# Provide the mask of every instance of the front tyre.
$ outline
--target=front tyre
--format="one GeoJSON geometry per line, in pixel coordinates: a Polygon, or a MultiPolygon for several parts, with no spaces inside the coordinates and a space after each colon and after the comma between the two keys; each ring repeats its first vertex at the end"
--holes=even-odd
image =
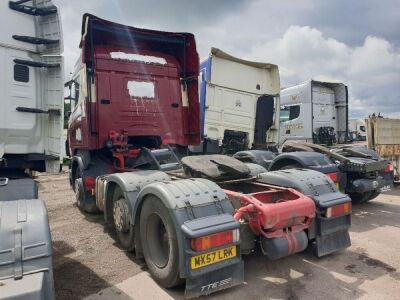
{"type": "Polygon", "coordinates": [[[181,284],[183,280],[179,276],[179,250],[176,232],[174,225],[168,210],[158,197],[151,195],[145,201],[142,208],[140,219],[140,236],[143,250],[143,254],[151,275],[159,284],[165,288],[170,288],[181,284]]]}

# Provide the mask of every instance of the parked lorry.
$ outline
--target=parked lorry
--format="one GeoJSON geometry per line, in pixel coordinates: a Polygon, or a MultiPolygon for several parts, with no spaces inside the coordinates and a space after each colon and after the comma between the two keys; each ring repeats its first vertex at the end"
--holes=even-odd
{"type": "Polygon", "coordinates": [[[62,161],[61,152],[61,140],[63,117],[63,78],[62,41],[61,28],[57,8],[49,1],[1,1],[0,6],[0,58],[3,67],[0,73],[0,85],[2,93],[2,106],[0,112],[0,298],[13,299],[54,299],[52,259],[52,245],[46,208],[44,202],[38,199],[38,186],[31,176],[33,171],[44,172],[59,172],[62,161]]]}
{"type": "Polygon", "coordinates": [[[283,152],[302,151],[316,151],[326,155],[337,164],[341,172],[342,191],[346,192],[354,201],[359,203],[366,202],[375,198],[382,192],[390,190],[393,185],[393,166],[389,161],[382,158],[373,150],[360,145],[346,145],[350,140],[348,125],[348,88],[342,83],[334,83],[311,80],[292,87],[286,88],[281,91],[281,119],[279,143],[283,152]],[[282,119],[285,109],[289,114],[289,120],[282,119]],[[309,143],[320,144],[314,146],[309,143]]]}
{"type": "Polygon", "coordinates": [[[335,84],[313,81],[291,88],[287,88],[284,96],[279,97],[279,71],[276,65],[241,60],[213,47],[209,57],[201,63],[200,92],[203,144],[189,149],[193,153],[235,153],[234,157],[244,161],[256,163],[271,171],[293,168],[304,168],[316,170],[326,174],[335,182],[341,191],[348,193],[356,203],[374,199],[380,192],[390,189],[393,173],[387,161],[381,159],[373,150],[357,146],[330,149],[322,146],[312,146],[311,142],[329,144],[346,141],[347,131],[347,87],[343,84],[335,84]],[[317,117],[313,118],[311,113],[317,113],[317,117]],[[281,101],[285,101],[283,106],[281,101]]]}
{"type": "Polygon", "coordinates": [[[351,119],[349,122],[349,137],[350,141],[366,141],[366,134],[367,136],[366,128],[366,124],[364,120],[362,119],[351,119]]]}
{"type": "Polygon", "coordinates": [[[400,119],[388,118],[384,118],[378,115],[372,114],[369,118],[365,120],[367,129],[367,144],[369,148],[374,149],[379,156],[390,161],[394,169],[395,173],[395,179],[398,180],[400,179],[400,119]]]}
{"type": "MultiPolygon", "coordinates": [[[[255,164],[246,164],[228,156],[218,155],[178,158],[173,150],[186,149],[189,145],[200,144],[200,116],[198,92],[199,61],[194,36],[188,33],[174,33],[134,28],[104,20],[86,13],[83,17],[81,48],[82,53],[71,81],[72,99],[77,99],[69,119],[68,146],[71,157],[70,180],[79,209],[86,213],[101,211],[106,222],[114,226],[120,247],[145,259],[150,273],[159,284],[167,288],[186,282],[186,297],[196,297],[243,283],[244,270],[241,254],[250,253],[260,242],[263,253],[272,260],[302,251],[314,241],[318,244],[317,255],[324,255],[335,250],[339,242],[320,231],[320,227],[342,217],[349,219],[351,212],[351,203],[347,196],[337,192],[334,183],[321,173],[310,170],[289,170],[286,180],[312,189],[320,196],[324,222],[320,224],[315,222],[316,207],[313,200],[294,189],[266,183],[268,179],[263,179],[264,168],[255,164]]],[[[349,241],[348,230],[344,228],[342,241],[347,245],[349,241]]]]}
{"type": "Polygon", "coordinates": [[[311,80],[298,85],[282,89],[280,93],[280,121],[279,142],[282,146],[286,141],[296,141],[319,144],[330,146],[338,143],[343,144],[347,142],[348,136],[348,87],[342,83],[334,83],[311,80]]]}

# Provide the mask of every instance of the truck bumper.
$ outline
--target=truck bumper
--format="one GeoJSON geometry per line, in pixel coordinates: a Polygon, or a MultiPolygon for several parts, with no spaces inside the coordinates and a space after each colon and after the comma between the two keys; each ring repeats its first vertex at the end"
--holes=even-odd
{"type": "Polygon", "coordinates": [[[357,179],[348,184],[346,191],[348,193],[363,193],[371,191],[377,191],[382,192],[390,190],[393,188],[393,173],[385,173],[383,174],[378,176],[377,178],[373,179],[357,179]]]}

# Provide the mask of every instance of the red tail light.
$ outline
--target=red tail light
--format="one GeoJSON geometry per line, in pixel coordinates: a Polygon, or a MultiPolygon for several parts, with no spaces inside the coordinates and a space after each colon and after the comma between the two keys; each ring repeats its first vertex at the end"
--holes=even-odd
{"type": "Polygon", "coordinates": [[[338,216],[350,214],[352,210],[352,206],[351,202],[348,202],[343,204],[334,206],[333,207],[327,208],[326,215],[327,218],[336,217],[338,216]]]}
{"type": "Polygon", "coordinates": [[[335,173],[327,173],[326,176],[328,176],[332,181],[336,183],[337,181],[338,183],[338,173],[334,172],[335,173]]]}
{"type": "Polygon", "coordinates": [[[85,190],[91,192],[95,187],[95,178],[93,177],[87,176],[83,178],[83,182],[85,190]]]}
{"type": "Polygon", "coordinates": [[[191,248],[195,251],[199,252],[207,250],[213,248],[236,242],[239,240],[239,231],[240,230],[236,229],[234,230],[226,231],[218,233],[212,235],[204,236],[197,238],[191,240],[191,248]]]}
{"type": "Polygon", "coordinates": [[[390,163],[388,163],[385,168],[384,172],[387,173],[393,172],[394,170],[394,166],[390,163]]]}

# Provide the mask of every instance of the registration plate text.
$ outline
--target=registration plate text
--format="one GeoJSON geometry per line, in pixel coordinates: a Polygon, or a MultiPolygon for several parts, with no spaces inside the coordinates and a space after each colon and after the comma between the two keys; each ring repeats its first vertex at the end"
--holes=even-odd
{"type": "Polygon", "coordinates": [[[191,269],[195,269],[203,267],[212,264],[229,259],[235,257],[236,257],[236,246],[232,246],[232,247],[225,248],[199,255],[195,256],[191,258],[191,269]]]}

